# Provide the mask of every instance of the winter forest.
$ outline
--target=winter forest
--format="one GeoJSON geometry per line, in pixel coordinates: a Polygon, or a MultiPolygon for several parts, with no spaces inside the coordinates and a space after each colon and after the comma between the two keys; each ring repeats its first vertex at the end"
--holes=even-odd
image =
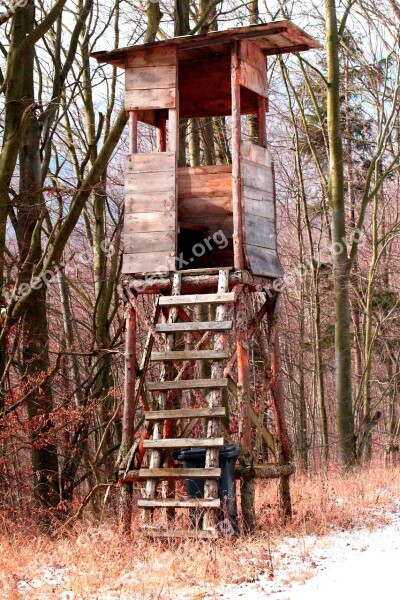
{"type": "MultiPolygon", "coordinates": [[[[124,168],[129,144],[122,69],[96,62],[91,53],[173,38],[290,19],[320,43],[322,49],[268,56],[269,111],[266,120],[267,138],[275,169],[278,253],[283,267],[279,328],[285,422],[294,466],[292,505],[296,516],[297,482],[322,477],[329,488],[329,473],[367,473],[376,467],[395,470],[400,454],[400,3],[396,0],[330,0],[298,3],[281,0],[65,0],[11,0],[0,5],[0,293],[0,501],[2,526],[23,519],[50,535],[89,523],[117,523],[119,506],[117,476],[122,437],[126,304],[121,285],[124,209],[124,168]]],[[[232,131],[230,117],[180,119],[180,166],[229,165],[232,161],[232,131]]],[[[250,359],[259,369],[251,382],[251,402],[257,418],[253,457],[269,459],[263,446],[263,425],[272,427],[273,399],[263,381],[267,367],[256,342],[250,342],[250,359]]],[[[258,481],[256,493],[266,499],[258,518],[262,526],[271,519],[263,513],[277,504],[275,482],[258,481]]],[[[139,123],[140,143],[144,152],[153,152],[157,142],[152,128],[139,123]]],[[[233,409],[228,435],[238,444],[242,424],[233,409]]],[[[252,117],[241,117],[242,135],[255,138],[257,125],[252,117]]],[[[137,352],[146,344],[146,331],[138,325],[137,352]]],[[[143,425],[143,406],[139,405],[136,417],[137,436],[143,425]]],[[[151,307],[151,295],[137,301],[144,313],[151,307]]]]}

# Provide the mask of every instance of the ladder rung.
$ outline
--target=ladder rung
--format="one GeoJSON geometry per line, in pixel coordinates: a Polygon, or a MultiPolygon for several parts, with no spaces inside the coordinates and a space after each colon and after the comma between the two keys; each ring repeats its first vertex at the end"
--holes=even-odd
{"type": "Polygon", "coordinates": [[[217,408],[208,408],[186,409],[151,411],[145,412],[145,419],[150,421],[157,420],[163,420],[168,419],[172,420],[179,419],[208,418],[221,418],[226,416],[226,409],[222,406],[217,408]]]}
{"type": "Polygon", "coordinates": [[[224,292],[226,293],[212,294],[200,294],[176,296],[161,296],[159,299],[159,306],[179,306],[186,305],[209,304],[218,304],[231,303],[235,302],[235,296],[234,292],[224,292]]]}
{"type": "Polygon", "coordinates": [[[231,271],[235,268],[232,266],[228,266],[230,267],[222,267],[224,268],[216,267],[202,268],[196,269],[192,269],[178,270],[177,272],[181,274],[183,277],[189,275],[202,275],[219,274],[222,270],[225,271],[231,271]]]}
{"type": "Polygon", "coordinates": [[[187,332],[208,331],[227,331],[232,329],[233,325],[232,321],[223,321],[219,322],[213,321],[208,322],[187,322],[181,323],[159,324],[156,325],[156,332],[161,333],[187,332]]]}
{"type": "Polygon", "coordinates": [[[165,479],[163,480],[172,479],[219,479],[221,475],[221,468],[215,468],[193,469],[177,468],[148,468],[139,470],[139,478],[144,479],[165,479]]]}
{"type": "Polygon", "coordinates": [[[186,499],[138,499],[138,507],[141,508],[201,508],[217,509],[221,508],[221,503],[219,499],[188,498],[186,499]]]}
{"type": "Polygon", "coordinates": [[[183,390],[190,389],[217,388],[227,387],[228,383],[228,379],[224,378],[225,379],[208,379],[186,380],[182,380],[159,382],[152,382],[147,384],[147,389],[150,391],[183,390]]]}
{"type": "Polygon", "coordinates": [[[173,439],[155,439],[157,440],[150,439],[144,441],[144,449],[181,448],[213,448],[222,447],[224,444],[224,439],[222,438],[201,439],[191,438],[182,438],[180,439],[177,438],[173,439]]]}
{"type": "Polygon", "coordinates": [[[168,531],[151,529],[141,528],[141,532],[147,537],[160,538],[183,538],[206,539],[218,539],[218,532],[215,530],[174,530],[168,531]]]}
{"type": "Polygon", "coordinates": [[[206,350],[188,350],[184,351],[180,351],[158,352],[151,354],[151,361],[174,361],[197,360],[224,360],[230,358],[230,353],[226,351],[206,350]]]}

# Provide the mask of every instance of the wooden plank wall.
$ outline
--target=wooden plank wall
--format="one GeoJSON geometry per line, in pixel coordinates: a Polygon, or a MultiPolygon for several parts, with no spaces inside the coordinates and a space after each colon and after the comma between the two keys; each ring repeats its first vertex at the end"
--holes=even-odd
{"type": "MultiPolygon", "coordinates": [[[[169,152],[164,152],[165,147],[157,153],[145,154],[132,154],[127,158],[125,176],[125,209],[123,273],[128,274],[147,272],[165,272],[175,269],[177,223],[176,212],[177,132],[178,112],[177,52],[176,47],[144,48],[125,56],[125,107],[127,111],[138,111],[138,118],[159,126],[160,110],[164,109],[162,115],[165,119],[167,109],[169,126],[168,145],[169,152]]],[[[162,134],[165,140],[165,126],[162,134]]]]}
{"type": "Polygon", "coordinates": [[[177,101],[177,52],[176,47],[167,47],[163,48],[151,48],[126,55],[125,72],[125,110],[175,108],[177,101]]]}
{"type": "MultiPolygon", "coordinates": [[[[180,113],[182,118],[213,116],[227,116],[231,114],[231,71],[230,56],[224,56],[211,59],[183,61],[179,65],[180,113]]],[[[241,114],[255,114],[257,110],[257,98],[251,89],[243,88],[241,96],[241,114]]]]}
{"type": "Polygon", "coordinates": [[[178,168],[178,223],[187,223],[195,225],[203,225],[211,235],[222,228],[228,238],[232,238],[233,232],[232,199],[232,165],[217,165],[213,166],[178,168]]]}
{"type": "Polygon", "coordinates": [[[242,198],[243,212],[244,248],[249,270],[255,275],[274,277],[282,277],[282,269],[277,254],[276,227],[276,219],[273,171],[269,150],[245,141],[241,145],[241,160],[242,198]]]}
{"type": "Polygon", "coordinates": [[[239,79],[240,85],[252,91],[262,97],[267,98],[268,96],[268,82],[266,74],[266,59],[260,48],[254,43],[247,40],[242,40],[239,45],[239,56],[240,64],[239,79]]]}
{"type": "Polygon", "coordinates": [[[125,176],[125,208],[123,274],[131,274],[145,272],[165,272],[175,269],[176,237],[176,182],[175,178],[176,168],[176,152],[171,152],[146,154],[133,154],[127,158],[125,176]]]}

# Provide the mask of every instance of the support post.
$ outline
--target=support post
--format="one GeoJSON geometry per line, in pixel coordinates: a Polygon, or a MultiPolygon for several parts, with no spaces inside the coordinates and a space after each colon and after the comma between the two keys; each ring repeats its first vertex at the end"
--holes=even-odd
{"type": "Polygon", "coordinates": [[[258,145],[266,149],[267,144],[266,123],[266,100],[263,96],[258,96],[258,109],[257,113],[258,129],[258,145]]]}
{"type": "MultiPolygon", "coordinates": [[[[241,413],[241,444],[246,462],[251,465],[253,461],[252,444],[251,411],[250,384],[250,369],[249,350],[248,327],[248,310],[249,294],[247,288],[243,286],[235,307],[236,340],[237,356],[238,386],[238,402],[241,413]]],[[[255,482],[253,478],[242,481],[241,494],[241,500],[243,523],[246,532],[248,533],[254,530],[255,526],[255,482]]]]}
{"type": "MultiPolygon", "coordinates": [[[[119,456],[122,461],[129,451],[134,441],[135,409],[136,364],[136,310],[130,305],[126,317],[125,352],[125,370],[124,401],[122,425],[122,436],[121,447],[119,456]]],[[[123,533],[130,534],[132,514],[132,483],[121,483],[120,506],[120,528],[123,533]]]]}
{"type": "Polygon", "coordinates": [[[157,118],[157,152],[166,152],[167,148],[167,137],[166,122],[167,124],[166,111],[164,110],[159,110],[157,118]]]}
{"type": "Polygon", "coordinates": [[[231,78],[232,100],[232,193],[233,227],[234,265],[236,270],[240,271],[244,270],[243,237],[243,221],[242,200],[241,163],[240,159],[241,151],[241,102],[240,79],[240,64],[238,50],[238,42],[233,42],[231,52],[231,78]]]}
{"type": "Polygon", "coordinates": [[[129,153],[130,155],[138,153],[138,110],[134,110],[129,112],[129,153]]]}
{"type": "MultiPolygon", "coordinates": [[[[169,439],[176,437],[176,423],[170,419],[163,422],[163,437],[169,439]]],[[[175,481],[168,481],[163,483],[163,494],[165,498],[174,496],[176,486],[175,481]]],[[[177,408],[176,403],[176,392],[171,391],[166,394],[165,405],[165,409],[170,410],[177,408]]],[[[173,277],[173,281],[172,296],[180,295],[181,289],[181,274],[175,273],[173,277]]],[[[175,333],[170,333],[166,335],[165,351],[170,352],[174,350],[175,344],[175,333]]],[[[172,364],[165,362],[163,365],[163,370],[166,375],[166,379],[175,379],[175,371],[172,364]]],[[[176,323],[178,316],[178,307],[173,307],[169,309],[168,324],[176,323]]],[[[175,508],[167,508],[166,512],[167,520],[171,522],[175,517],[175,508]]],[[[173,459],[169,455],[165,466],[173,469],[174,463],[173,459]]]]}
{"type": "MultiPolygon", "coordinates": [[[[276,426],[277,434],[280,446],[278,450],[278,460],[279,464],[286,464],[291,461],[292,455],[289,438],[286,426],[284,393],[282,385],[281,359],[280,350],[278,324],[279,306],[279,293],[275,298],[271,299],[271,303],[267,314],[268,318],[268,336],[271,358],[270,388],[274,403],[276,426]]],[[[280,477],[279,490],[280,508],[284,519],[292,517],[292,510],[290,488],[290,476],[284,475],[280,477]]]]}

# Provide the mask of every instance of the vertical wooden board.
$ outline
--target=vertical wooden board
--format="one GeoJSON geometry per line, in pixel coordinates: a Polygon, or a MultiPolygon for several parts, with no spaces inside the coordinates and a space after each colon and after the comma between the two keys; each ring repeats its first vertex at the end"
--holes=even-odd
{"type": "Polygon", "coordinates": [[[124,223],[124,234],[169,231],[176,231],[176,216],[175,211],[167,211],[169,212],[134,213],[126,215],[124,223]]]}
{"type": "Polygon", "coordinates": [[[248,261],[248,267],[253,275],[276,278],[282,277],[284,273],[278,256],[276,251],[274,250],[263,248],[249,244],[245,244],[245,250],[248,261]]]}
{"type": "Polygon", "coordinates": [[[172,65],[177,65],[177,48],[173,46],[165,47],[144,48],[131,53],[126,53],[125,64],[125,68],[134,67],[156,67],[172,65]]]}
{"type": "Polygon", "coordinates": [[[255,200],[259,202],[270,202],[275,203],[274,196],[273,192],[269,191],[261,190],[243,185],[243,194],[250,200],[255,200]]]}
{"type": "Polygon", "coordinates": [[[124,253],[131,254],[139,253],[162,252],[170,253],[175,251],[175,232],[153,232],[141,233],[135,233],[131,234],[124,233],[123,239],[124,249],[124,253]]]}
{"type": "Polygon", "coordinates": [[[129,155],[126,160],[125,171],[127,173],[154,173],[166,171],[175,171],[175,153],[171,152],[163,152],[161,153],[144,153],[129,155]]]}
{"type": "Polygon", "coordinates": [[[261,71],[266,71],[267,65],[267,60],[259,46],[249,40],[241,40],[239,43],[239,59],[251,65],[261,71]]]}
{"type": "Polygon", "coordinates": [[[244,210],[245,214],[253,215],[271,220],[273,223],[275,220],[275,206],[272,195],[268,195],[264,192],[260,192],[265,196],[260,199],[256,199],[249,197],[246,193],[244,187],[243,196],[243,200],[244,210]]]}
{"type": "Polygon", "coordinates": [[[252,91],[257,94],[266,98],[268,97],[268,85],[266,73],[263,72],[249,64],[241,60],[240,67],[240,85],[252,91]]]}
{"type": "Polygon", "coordinates": [[[166,88],[164,89],[153,89],[127,90],[125,93],[125,109],[128,111],[137,109],[141,110],[152,109],[174,108],[176,104],[176,88],[166,88]]]}
{"type": "Polygon", "coordinates": [[[275,222],[272,220],[249,214],[244,214],[245,242],[257,246],[273,250],[276,249],[276,241],[275,222]]]}
{"type": "Polygon", "coordinates": [[[244,158],[241,162],[242,181],[244,186],[255,188],[259,190],[271,193],[274,193],[273,176],[271,167],[266,167],[245,159],[244,158]]]}
{"type": "Polygon", "coordinates": [[[134,90],[175,88],[176,82],[176,66],[151,66],[149,67],[130,67],[125,70],[125,90],[134,90]]]}
{"type": "Polygon", "coordinates": [[[122,274],[149,273],[164,273],[175,270],[175,262],[176,264],[175,256],[168,256],[168,254],[164,252],[153,252],[149,253],[124,254],[123,259],[122,274]]]}
{"type": "Polygon", "coordinates": [[[248,141],[243,141],[241,145],[241,158],[249,161],[254,162],[262,166],[271,167],[272,163],[271,154],[269,150],[253,143],[248,141]]]}

